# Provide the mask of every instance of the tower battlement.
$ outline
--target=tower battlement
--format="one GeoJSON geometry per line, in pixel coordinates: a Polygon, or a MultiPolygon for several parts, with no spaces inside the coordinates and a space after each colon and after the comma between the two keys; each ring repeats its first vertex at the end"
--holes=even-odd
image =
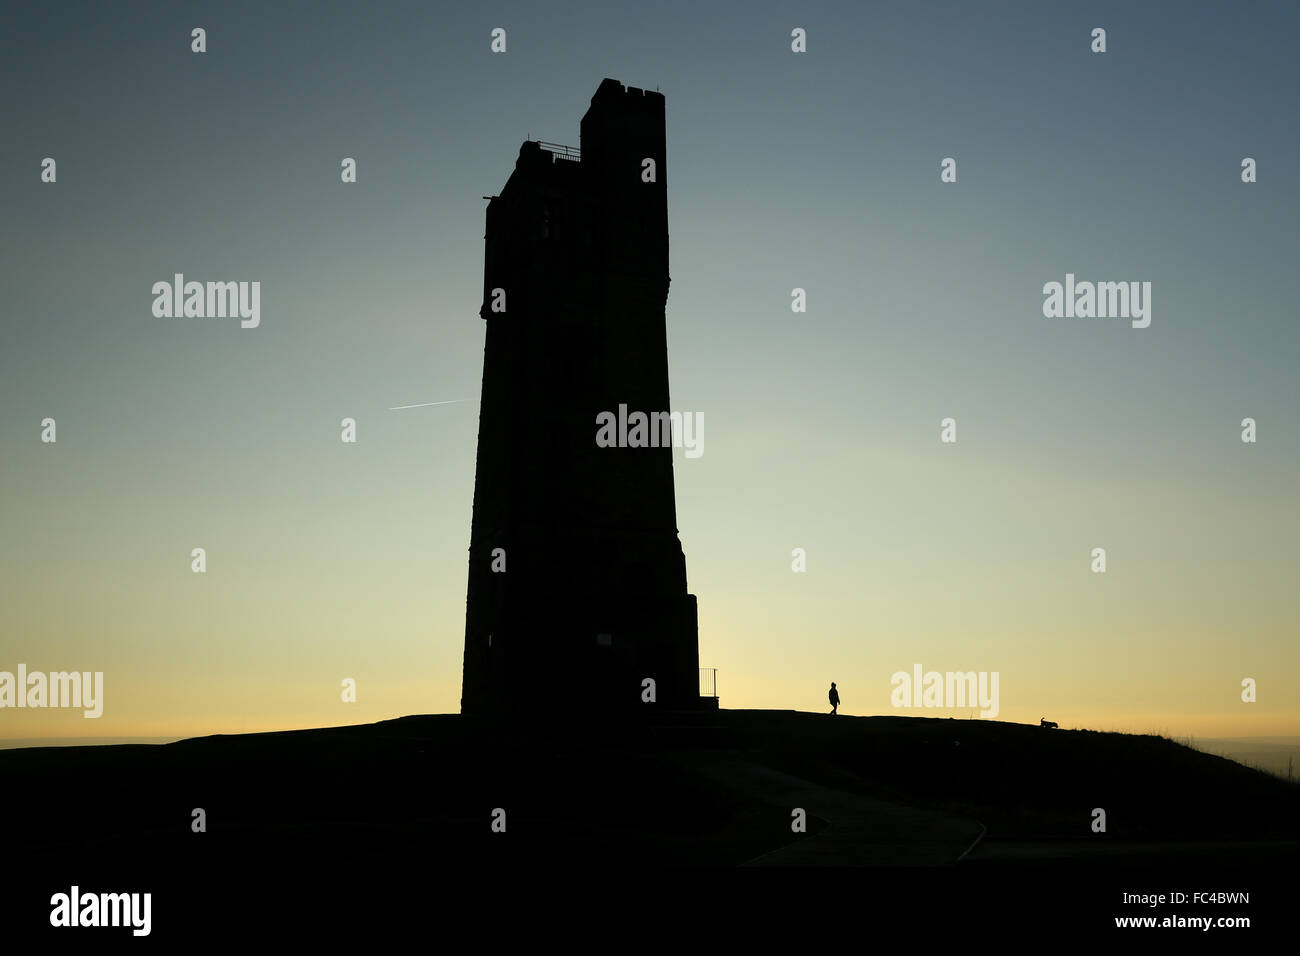
{"type": "Polygon", "coordinates": [[[591,98],[592,108],[609,104],[617,104],[619,108],[626,110],[642,110],[646,112],[664,112],[666,100],[663,93],[625,85],[615,79],[605,78],[591,98]]]}

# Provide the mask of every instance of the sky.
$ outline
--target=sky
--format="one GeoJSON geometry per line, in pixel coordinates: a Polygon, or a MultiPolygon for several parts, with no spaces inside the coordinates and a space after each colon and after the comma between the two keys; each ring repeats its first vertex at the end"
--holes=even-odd
{"type": "Polygon", "coordinates": [[[603,77],[666,94],[671,285],[666,314],[673,409],[704,414],[705,454],[674,459],[679,528],[699,613],[700,665],[715,667],[722,707],[820,710],[834,679],[846,714],[970,715],[970,709],[893,708],[891,676],[901,670],[997,672],[1000,719],[1180,736],[1300,735],[1299,334],[1296,312],[1300,8],[1292,4],[651,4],[15,3],[0,43],[0,288],[0,671],[103,671],[103,716],[67,709],[0,709],[0,739],[164,737],[347,724],[458,709],[484,325],[480,318],[485,197],[500,191],[526,138],[578,145],[578,123],[603,77]],[[154,316],[152,286],[173,278],[260,281],[261,323],[154,316]],[[1151,282],[1151,323],[1044,317],[1044,285],[1077,280],[1151,282]],[[340,182],[342,158],[357,160],[357,182],[340,182]],[[356,444],[340,441],[342,418],[357,420],[356,444]],[[940,182],[940,162],[956,159],[957,182],[940,182]],[[791,52],[792,29],[806,29],[807,53],[791,52]],[[1257,182],[1242,183],[1242,158],[1257,160],[1257,182]],[[206,29],[206,53],[191,52],[192,28],[206,29]],[[940,421],[952,417],[958,441],[940,442],[940,421]],[[1091,52],[1093,28],[1106,29],[1106,53],[1091,52]],[[807,312],[792,312],[792,289],[806,290],[807,312]],[[206,573],[190,570],[195,547],[206,549],[206,573]],[[1256,419],[1257,441],[1241,441],[1244,417],[1256,419]],[[56,159],[56,182],[42,182],[43,158],[56,159]],[[506,53],[489,49],[496,27],[506,30],[506,53]],[[41,441],[44,418],[56,419],[56,442],[41,441]]]}

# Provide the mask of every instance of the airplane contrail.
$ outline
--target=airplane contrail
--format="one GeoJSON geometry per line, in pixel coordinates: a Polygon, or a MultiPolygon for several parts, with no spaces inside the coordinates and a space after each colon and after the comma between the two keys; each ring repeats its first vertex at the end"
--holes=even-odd
{"type": "Polygon", "coordinates": [[[387,410],[396,410],[450,404],[467,401],[463,400],[452,400],[437,402],[421,403],[391,407],[387,410]]]}

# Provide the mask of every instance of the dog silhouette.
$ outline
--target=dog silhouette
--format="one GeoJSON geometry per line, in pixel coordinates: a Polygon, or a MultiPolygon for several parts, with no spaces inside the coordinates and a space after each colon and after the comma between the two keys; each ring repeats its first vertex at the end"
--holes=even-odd
{"type": "Polygon", "coordinates": [[[1053,721],[1048,721],[1044,718],[1040,718],[1040,728],[1058,729],[1058,723],[1053,721]]]}

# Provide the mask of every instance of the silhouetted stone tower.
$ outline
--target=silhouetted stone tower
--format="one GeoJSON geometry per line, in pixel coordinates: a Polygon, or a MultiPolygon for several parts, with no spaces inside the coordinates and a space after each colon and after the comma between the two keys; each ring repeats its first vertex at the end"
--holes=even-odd
{"type": "Polygon", "coordinates": [[[597,447],[597,415],[602,412],[670,410],[664,309],[669,288],[664,96],[604,79],[581,122],[581,151],[529,141],[522,144],[513,174],[487,208],[483,308],[486,333],[468,583],[462,710],[466,714],[695,708],[699,703],[696,598],[687,592],[685,561],[676,526],[672,448],[597,447]],[[657,704],[642,703],[642,679],[656,681],[657,704]],[[643,181],[643,160],[655,162],[655,182],[643,181]]]}

